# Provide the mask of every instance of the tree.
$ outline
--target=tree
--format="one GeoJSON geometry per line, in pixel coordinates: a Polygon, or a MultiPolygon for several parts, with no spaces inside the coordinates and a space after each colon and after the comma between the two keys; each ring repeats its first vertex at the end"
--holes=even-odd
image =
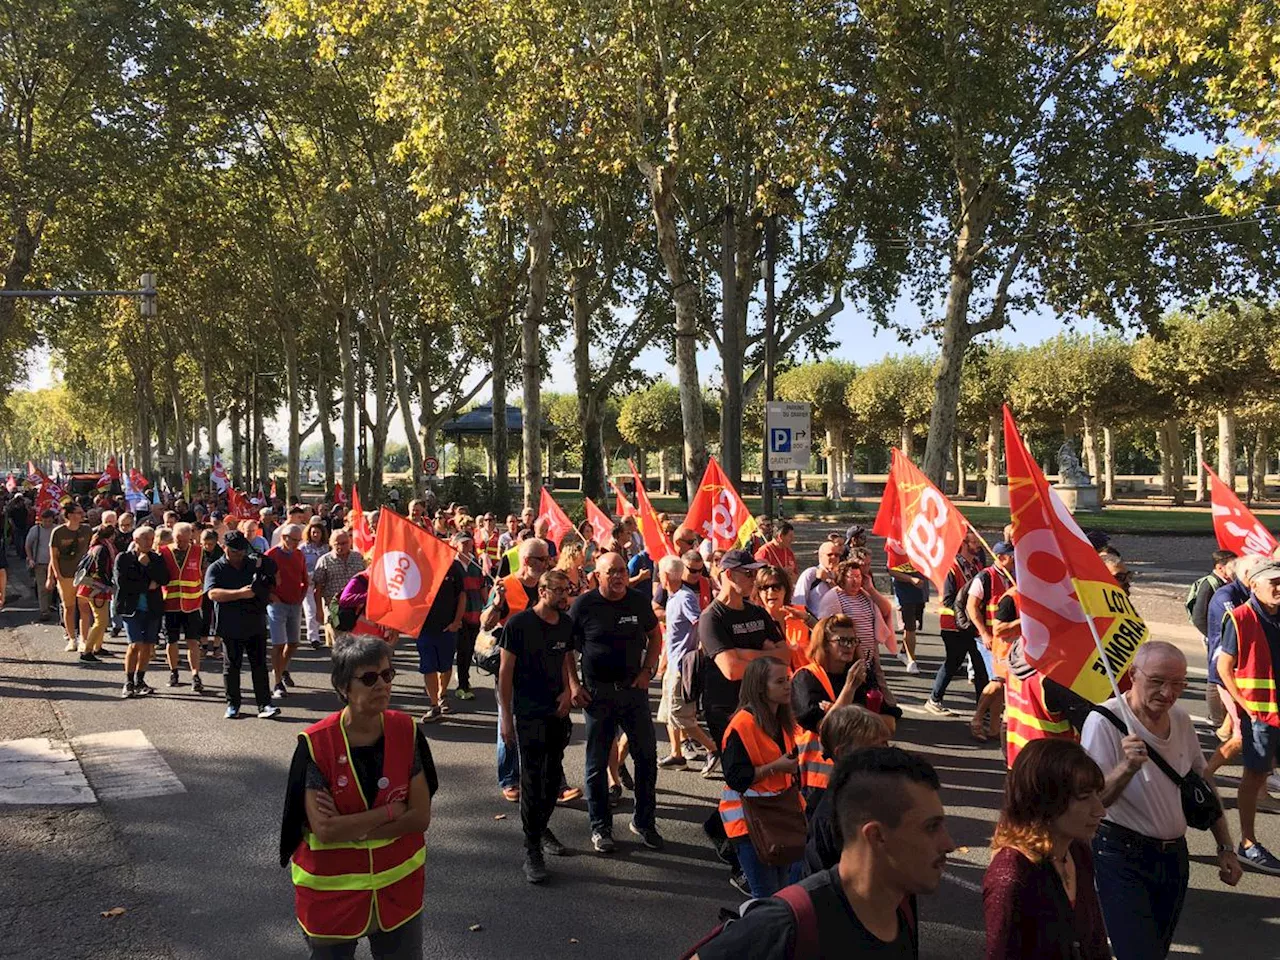
{"type": "MultiPolygon", "coordinates": [[[[985,435],[982,444],[985,461],[984,474],[987,504],[997,505],[997,489],[1000,485],[1003,441],[1002,406],[1011,399],[1014,384],[1026,359],[1026,351],[999,343],[988,343],[976,347],[965,366],[958,412],[958,429],[972,437],[985,435]]],[[[1017,409],[1021,424],[1025,427],[1025,410],[1017,409]]],[[[957,456],[957,464],[963,459],[957,456]]]]}
{"type": "Polygon", "coordinates": [[[846,399],[850,387],[858,373],[856,365],[842,361],[828,360],[796,366],[780,374],[775,382],[775,392],[779,399],[794,402],[806,402],[812,405],[814,431],[822,431],[825,435],[825,452],[828,462],[828,495],[840,499],[846,475],[847,432],[853,421],[853,414],[846,399]]]}
{"type": "Polygon", "coordinates": [[[865,423],[868,433],[899,447],[909,458],[914,452],[914,437],[923,433],[928,419],[935,368],[934,362],[922,356],[909,354],[890,356],[859,371],[847,388],[846,401],[852,415],[865,423]]]}
{"type": "MultiPolygon", "coordinates": [[[[618,431],[622,438],[642,452],[655,451],[659,454],[660,477],[667,477],[667,450],[680,447],[683,439],[684,423],[681,394],[677,387],[664,380],[660,380],[644,390],[630,393],[621,401],[618,417],[618,431]]],[[[704,398],[701,413],[703,424],[713,429],[717,418],[715,408],[704,398]]]]}

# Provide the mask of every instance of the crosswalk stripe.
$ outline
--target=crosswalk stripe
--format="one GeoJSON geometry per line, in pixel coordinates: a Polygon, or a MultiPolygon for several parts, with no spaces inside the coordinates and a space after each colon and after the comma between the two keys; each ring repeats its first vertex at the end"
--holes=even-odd
{"type": "Polygon", "coordinates": [[[80,736],[70,741],[98,798],[103,801],[117,801],[185,792],[185,788],[159,752],[141,730],[124,730],[80,736]]]}

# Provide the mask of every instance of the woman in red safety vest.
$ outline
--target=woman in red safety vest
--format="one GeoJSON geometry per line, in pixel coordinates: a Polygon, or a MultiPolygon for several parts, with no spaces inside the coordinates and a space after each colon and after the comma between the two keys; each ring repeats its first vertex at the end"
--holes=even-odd
{"type": "MultiPolygon", "coordinates": [[[[734,845],[753,897],[767,897],[799,879],[803,853],[791,864],[776,866],[764,863],[755,852],[743,807],[743,797],[778,796],[795,786],[799,767],[790,702],[789,669],[785,663],[767,656],[755,659],[748,666],[742,682],[738,710],[731,719],[723,739],[721,756],[725,785],[719,805],[719,812],[727,836],[734,845]]],[[[798,791],[793,791],[797,812],[803,818],[803,801],[798,791]]]]}
{"type": "Polygon", "coordinates": [[[424,834],[430,824],[432,799],[438,783],[429,747],[409,715],[388,709],[394,675],[390,647],[379,638],[355,634],[333,648],[332,683],[346,706],[303,731],[290,770],[281,837],[281,865],[290,865],[298,921],[315,958],[352,957],[353,941],[368,937],[373,958],[389,960],[421,956],[425,850],[424,834]]]}

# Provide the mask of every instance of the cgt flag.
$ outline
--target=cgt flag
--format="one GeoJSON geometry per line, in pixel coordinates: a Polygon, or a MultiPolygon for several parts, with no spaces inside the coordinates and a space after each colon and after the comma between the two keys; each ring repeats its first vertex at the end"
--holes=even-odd
{"type": "Polygon", "coordinates": [[[888,481],[872,531],[875,535],[885,537],[889,568],[894,569],[910,566],[933,582],[940,593],[965,535],[968,524],[959,511],[900,450],[894,448],[888,481]]]}
{"type": "Polygon", "coordinates": [[[457,554],[448,544],[393,511],[381,508],[371,560],[366,616],[380,625],[410,636],[416,636],[421,629],[437,593],[457,554]]]}
{"type": "Polygon", "coordinates": [[[1025,657],[1038,671],[1096,704],[1113,695],[1115,681],[1127,671],[1140,644],[1149,637],[1149,630],[1057,494],[1048,483],[1020,435],[1007,405],[1004,409],[1004,431],[1011,514],[1016,545],[1015,562],[1025,657]]]}
{"type": "Polygon", "coordinates": [[[637,510],[627,499],[618,485],[616,481],[611,481],[615,494],[615,516],[622,519],[628,516],[633,516],[637,515],[637,510]]]}
{"type": "Polygon", "coordinates": [[[541,487],[539,510],[536,520],[547,520],[549,525],[548,534],[554,544],[558,546],[564,537],[574,530],[573,523],[554,499],[546,487],[541,487]]]}
{"type": "Polygon", "coordinates": [[[612,534],[613,522],[589,497],[584,497],[584,503],[586,518],[592,526],[592,540],[602,550],[612,534]]]}
{"type": "Polygon", "coordinates": [[[1202,464],[1209,477],[1214,528],[1220,549],[1232,551],[1240,555],[1272,556],[1280,545],[1274,537],[1207,464],[1202,464]]]}
{"type": "Polygon", "coordinates": [[[757,525],[754,518],[714,457],[710,457],[700,485],[684,522],[689,529],[700,531],[704,537],[710,540],[714,548],[724,550],[736,548],[748,542],[757,525]]]}
{"type": "Polygon", "coordinates": [[[353,486],[351,491],[352,503],[347,525],[351,532],[353,548],[361,555],[368,558],[375,547],[375,535],[363,510],[360,501],[357,487],[353,486]]]}
{"type": "Polygon", "coordinates": [[[345,505],[346,502],[341,482],[335,482],[334,493],[334,503],[340,505],[345,505]]]}
{"type": "Polygon", "coordinates": [[[635,482],[637,503],[636,518],[640,533],[644,541],[646,552],[655,564],[665,556],[676,555],[675,548],[664,532],[657,516],[657,512],[649,499],[633,462],[629,461],[635,482]]]}
{"type": "Polygon", "coordinates": [[[150,485],[150,481],[135,467],[129,468],[129,476],[132,486],[139,491],[144,490],[150,485]]]}
{"type": "Polygon", "coordinates": [[[121,478],[121,473],[113,454],[109,459],[105,469],[96,484],[96,489],[102,490],[110,487],[113,481],[119,481],[121,478]]]}

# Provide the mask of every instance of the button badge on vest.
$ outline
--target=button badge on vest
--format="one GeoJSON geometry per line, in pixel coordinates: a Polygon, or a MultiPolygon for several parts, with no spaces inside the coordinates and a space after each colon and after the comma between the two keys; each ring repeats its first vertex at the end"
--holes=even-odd
{"type": "Polygon", "coordinates": [[[390,781],[387,777],[383,776],[377,781],[377,785],[379,789],[386,789],[389,785],[390,781]]]}
{"type": "Polygon", "coordinates": [[[337,784],[340,788],[344,788],[348,785],[348,781],[347,777],[343,776],[339,776],[337,780],[337,784]]]}

